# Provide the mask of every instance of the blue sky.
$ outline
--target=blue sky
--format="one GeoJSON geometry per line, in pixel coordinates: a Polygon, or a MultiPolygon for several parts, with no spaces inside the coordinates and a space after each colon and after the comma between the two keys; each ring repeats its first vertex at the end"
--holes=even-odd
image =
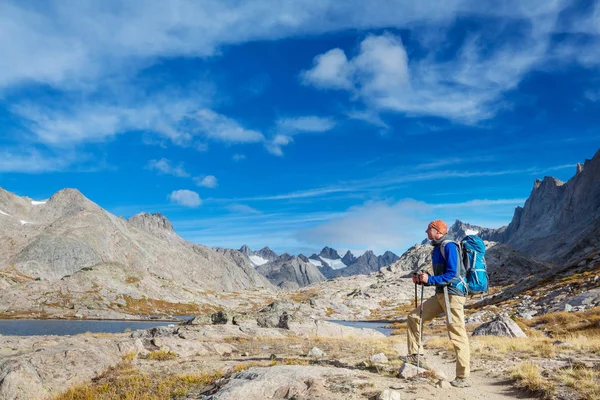
{"type": "Polygon", "coordinates": [[[186,239],[209,246],[238,248],[244,243],[255,249],[268,245],[276,251],[309,254],[327,245],[342,250],[392,250],[399,254],[421,239],[430,219],[461,220],[493,228],[510,223],[514,209],[527,199],[535,179],[550,175],[566,181],[575,173],[575,164],[593,156],[600,144],[600,2],[596,1],[505,1],[502,5],[466,0],[431,2],[399,1],[146,1],[79,1],[4,1],[0,5],[0,187],[41,201],[64,187],[75,187],[111,213],[127,217],[139,212],[161,212],[172,221],[177,232],[186,239]]]}

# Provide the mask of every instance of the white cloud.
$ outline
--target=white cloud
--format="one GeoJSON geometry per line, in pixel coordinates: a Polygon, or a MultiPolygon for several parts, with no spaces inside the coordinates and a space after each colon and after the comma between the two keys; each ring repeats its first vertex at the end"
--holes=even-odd
{"type": "Polygon", "coordinates": [[[0,172],[11,172],[34,173],[38,173],[60,171],[66,169],[72,162],[81,161],[82,158],[70,153],[64,153],[59,156],[52,155],[32,148],[28,149],[14,148],[4,148],[0,150],[0,172]]]}
{"type": "Polygon", "coordinates": [[[163,158],[159,160],[150,160],[148,164],[148,168],[152,170],[156,170],[164,174],[171,175],[179,177],[187,177],[190,175],[183,167],[183,162],[176,166],[172,166],[170,160],[163,158]]]}
{"type": "Polygon", "coordinates": [[[474,200],[462,203],[440,204],[431,204],[411,199],[405,199],[395,202],[369,201],[361,205],[349,208],[345,213],[335,216],[312,227],[299,230],[295,237],[301,242],[312,245],[322,245],[326,244],[335,248],[352,248],[371,249],[380,254],[387,250],[397,251],[399,255],[408,248],[426,237],[424,232],[430,220],[443,219],[450,225],[457,219],[486,227],[497,228],[510,222],[515,206],[523,204],[524,199],[474,200]]]}
{"type": "Polygon", "coordinates": [[[282,147],[284,147],[295,140],[291,136],[283,135],[277,135],[272,139],[265,143],[265,147],[269,153],[278,156],[283,157],[283,152],[282,147]]]}
{"type": "Polygon", "coordinates": [[[276,127],[277,131],[288,135],[292,135],[296,133],[306,132],[319,133],[329,131],[335,127],[336,123],[332,118],[313,116],[302,116],[304,117],[282,118],[276,121],[276,127]]]}
{"type": "Polygon", "coordinates": [[[209,188],[216,188],[218,185],[217,177],[210,175],[207,176],[201,177],[195,177],[194,180],[197,185],[209,188]]]}
{"type": "MultiPolygon", "coordinates": [[[[549,35],[535,34],[504,47],[500,46],[490,52],[476,36],[465,42],[454,59],[442,62],[436,59],[434,50],[428,57],[416,58],[410,62],[400,38],[389,33],[378,36],[369,35],[362,41],[357,55],[345,62],[336,64],[340,74],[348,76],[353,85],[346,88],[353,96],[357,96],[374,110],[396,111],[412,115],[423,115],[438,116],[467,123],[471,123],[491,117],[502,105],[500,101],[501,94],[515,87],[529,70],[544,57],[549,41],[549,35]]],[[[319,69],[322,58],[317,56],[313,69],[301,73],[305,82],[321,88],[340,89],[339,80],[335,77],[328,80],[322,76],[317,80],[311,79],[313,72],[319,69]]],[[[378,126],[382,121],[374,120],[378,126]]]]}
{"type": "Polygon", "coordinates": [[[260,214],[260,211],[254,208],[247,205],[241,204],[232,204],[226,207],[230,212],[234,213],[245,214],[260,214]]]}
{"type": "Polygon", "coordinates": [[[196,112],[195,117],[200,131],[209,138],[231,143],[252,143],[263,142],[265,139],[261,132],[253,130],[245,129],[234,120],[223,115],[217,113],[209,109],[201,109],[196,112]]]}
{"type": "Polygon", "coordinates": [[[308,244],[327,244],[336,247],[372,249],[377,253],[392,249],[405,249],[417,242],[419,238],[425,236],[424,231],[431,218],[431,207],[425,203],[408,199],[392,204],[381,202],[368,202],[363,205],[350,208],[343,216],[338,217],[309,229],[303,230],[297,233],[298,240],[308,244]]]}
{"type": "Polygon", "coordinates": [[[313,59],[313,69],[301,72],[301,78],[304,83],[313,85],[322,88],[327,88],[351,90],[354,86],[351,76],[352,75],[351,66],[348,62],[346,55],[343,50],[336,48],[317,56],[313,59]]]}
{"type": "Polygon", "coordinates": [[[240,161],[247,159],[245,158],[247,157],[243,154],[234,154],[232,157],[233,160],[237,162],[240,161]]]}
{"type": "Polygon", "coordinates": [[[171,202],[177,204],[192,208],[199,207],[202,203],[202,201],[197,193],[189,190],[174,190],[168,197],[171,202]]]}
{"type": "Polygon", "coordinates": [[[17,115],[23,118],[25,124],[35,136],[35,140],[53,147],[68,147],[87,142],[99,142],[132,130],[143,130],[154,132],[178,145],[185,145],[190,142],[192,135],[179,129],[179,124],[197,105],[187,101],[169,101],[165,98],[157,98],[144,104],[122,106],[99,104],[80,104],[63,108],[38,106],[31,103],[17,104],[12,107],[12,111],[17,115]]]}

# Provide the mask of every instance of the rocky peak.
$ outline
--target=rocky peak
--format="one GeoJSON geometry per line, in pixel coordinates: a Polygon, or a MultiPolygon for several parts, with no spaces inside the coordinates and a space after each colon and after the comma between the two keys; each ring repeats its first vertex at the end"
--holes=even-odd
{"type": "Polygon", "coordinates": [[[300,259],[303,261],[308,263],[309,261],[309,260],[305,255],[301,254],[299,254],[298,257],[300,259]]]}
{"type": "Polygon", "coordinates": [[[103,210],[99,206],[88,199],[77,189],[66,188],[55,193],[48,201],[44,210],[52,210],[55,217],[67,215],[72,215],[82,211],[99,211],[103,210]]]}
{"type": "Polygon", "coordinates": [[[356,261],[356,257],[352,254],[350,250],[347,250],[347,251],[343,258],[342,257],[342,262],[344,262],[344,264],[349,265],[355,262],[356,261]]]}
{"type": "Polygon", "coordinates": [[[452,226],[448,229],[448,234],[457,240],[460,240],[469,234],[480,235],[482,231],[484,231],[487,229],[482,227],[463,222],[457,219],[452,226]]]}
{"type": "Polygon", "coordinates": [[[390,251],[386,251],[384,254],[378,257],[378,264],[380,268],[391,264],[398,260],[399,260],[400,257],[390,251]]]}
{"type": "Polygon", "coordinates": [[[253,255],[254,254],[248,246],[244,244],[239,250],[241,253],[247,256],[253,255]]]}
{"type": "Polygon", "coordinates": [[[255,252],[254,254],[261,257],[262,258],[267,260],[272,261],[280,257],[267,246],[266,246],[260,250],[255,252]]]}
{"type": "Polygon", "coordinates": [[[546,177],[542,180],[536,180],[532,191],[523,208],[517,207],[512,220],[501,239],[514,249],[526,252],[546,260],[555,260],[573,253],[572,249],[583,243],[589,243],[587,247],[593,247],[599,240],[593,233],[595,225],[600,221],[600,168],[600,151],[597,151],[592,160],[585,160],[584,165],[578,164],[575,175],[566,183],[552,177],[546,177]]]}
{"type": "Polygon", "coordinates": [[[324,258],[331,259],[336,260],[334,259],[339,259],[341,258],[337,252],[337,251],[327,246],[325,246],[321,251],[319,255],[320,256],[324,258]]]}
{"type": "Polygon", "coordinates": [[[143,212],[133,216],[129,218],[128,223],[138,228],[154,234],[158,231],[161,231],[169,233],[173,233],[173,228],[171,222],[164,216],[159,213],[149,213],[143,212]]]}

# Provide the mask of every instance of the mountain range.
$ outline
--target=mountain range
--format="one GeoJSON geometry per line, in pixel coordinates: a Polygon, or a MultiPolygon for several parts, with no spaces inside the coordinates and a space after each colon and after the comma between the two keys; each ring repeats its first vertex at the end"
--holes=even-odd
{"type": "MultiPolygon", "coordinates": [[[[377,271],[381,268],[391,264],[399,259],[397,255],[390,251],[386,251],[383,255],[377,256],[371,251],[367,251],[358,257],[355,257],[349,249],[342,259],[336,249],[325,246],[319,254],[314,253],[310,257],[300,254],[296,256],[301,262],[311,264],[316,267],[325,279],[329,279],[338,277],[372,273],[377,271]]],[[[292,260],[290,255],[286,254],[279,256],[267,247],[257,251],[252,251],[248,246],[244,245],[238,250],[248,257],[251,262],[256,266],[258,271],[266,271],[267,267],[259,268],[264,265],[272,263],[280,264],[292,260]]],[[[323,279],[317,278],[317,274],[310,274],[318,280],[308,282],[309,284],[323,279]]],[[[304,287],[305,280],[295,282],[304,287]]],[[[273,282],[277,285],[281,284],[278,282],[273,282]]]]}
{"type": "MultiPolygon", "coordinates": [[[[59,309],[66,316],[78,315],[78,310],[108,310],[119,315],[106,314],[102,317],[149,313],[161,307],[171,309],[181,304],[224,306],[225,293],[249,290],[260,304],[260,293],[274,293],[278,289],[292,289],[336,277],[372,273],[391,263],[389,270],[409,271],[416,263],[426,263],[431,246],[417,244],[399,258],[389,251],[378,257],[370,250],[356,258],[350,251],[341,257],[335,249],[326,246],[318,255],[278,255],[267,247],[253,253],[246,245],[239,250],[211,248],[186,241],[174,232],[172,224],[162,214],[138,213],[127,220],[108,213],[75,189],[62,189],[45,202],[16,195],[0,188],[0,290],[0,303],[3,312],[36,309],[56,316],[59,309]],[[140,301],[153,306],[142,311],[140,301]]],[[[565,183],[549,176],[535,181],[530,195],[523,207],[517,207],[509,225],[498,229],[489,229],[456,221],[449,230],[456,237],[475,232],[487,241],[498,243],[490,251],[500,272],[505,271],[514,278],[536,271],[543,271],[554,266],[576,265],[595,255],[600,245],[600,150],[593,158],[577,165],[575,175],[565,183]]],[[[249,304],[242,296],[229,296],[227,306],[237,301],[249,304]]]]}

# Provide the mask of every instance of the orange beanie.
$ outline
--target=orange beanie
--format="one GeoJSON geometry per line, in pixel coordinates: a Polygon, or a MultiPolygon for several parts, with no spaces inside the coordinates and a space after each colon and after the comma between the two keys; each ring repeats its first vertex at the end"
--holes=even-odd
{"type": "Polygon", "coordinates": [[[442,220],[434,220],[427,226],[434,228],[444,235],[447,233],[448,229],[448,227],[446,223],[442,220]]]}

